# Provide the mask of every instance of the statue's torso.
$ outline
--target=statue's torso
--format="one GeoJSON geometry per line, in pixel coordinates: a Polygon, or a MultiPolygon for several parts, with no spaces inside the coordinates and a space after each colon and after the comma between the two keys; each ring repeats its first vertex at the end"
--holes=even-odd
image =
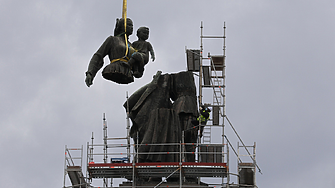
{"type": "MultiPolygon", "coordinates": [[[[114,59],[116,59],[124,57],[126,54],[126,46],[125,41],[123,36],[121,37],[115,37],[111,36],[108,43],[107,48],[108,46],[108,55],[111,62],[114,59]]],[[[130,53],[128,51],[128,57],[130,53]]]]}

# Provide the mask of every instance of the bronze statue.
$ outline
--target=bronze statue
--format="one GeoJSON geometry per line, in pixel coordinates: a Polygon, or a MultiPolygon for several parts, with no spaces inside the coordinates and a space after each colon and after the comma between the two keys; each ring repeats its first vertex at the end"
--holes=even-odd
{"type": "Polygon", "coordinates": [[[198,127],[193,126],[192,121],[194,121],[198,115],[197,107],[196,88],[192,72],[187,71],[185,72],[180,72],[175,74],[171,74],[173,86],[172,94],[171,95],[171,99],[174,101],[173,106],[174,111],[178,114],[179,119],[179,123],[181,127],[182,131],[184,131],[184,142],[189,144],[185,145],[186,154],[185,159],[186,162],[195,162],[195,155],[191,153],[196,151],[195,145],[191,145],[190,143],[197,143],[198,127]]]}
{"type": "MultiPolygon", "coordinates": [[[[179,144],[182,140],[182,132],[184,129],[185,135],[185,143],[196,143],[197,139],[197,130],[191,128],[195,126],[190,122],[196,118],[198,114],[197,110],[196,89],[192,72],[182,72],[175,74],[162,74],[159,70],[151,82],[139,89],[128,98],[128,103],[123,104],[125,108],[129,107],[129,115],[133,124],[131,128],[130,135],[133,138],[134,142],[140,144],[138,148],[139,156],[139,162],[179,162],[179,154],[174,152],[179,152],[179,144]],[[168,152],[171,154],[153,154],[153,152],[168,152]],[[159,145],[149,145],[151,144],[161,144],[159,145]]],[[[186,151],[191,153],[186,155],[186,162],[194,162],[194,154],[190,154],[196,150],[193,146],[187,145],[186,147],[186,151]]]]}
{"type": "Polygon", "coordinates": [[[114,32],[114,36],[109,36],[93,56],[89,64],[88,69],[86,73],[86,77],[85,81],[87,86],[89,87],[93,84],[93,80],[97,73],[102,67],[104,63],[103,58],[108,55],[111,63],[105,67],[102,73],[103,77],[108,80],[113,81],[120,84],[127,84],[133,82],[134,80],[131,69],[127,63],[132,53],[136,52],[132,47],[130,41],[129,43],[128,38],[133,32],[133,23],[131,19],[127,17],[126,24],[126,30],[124,24],[124,19],[122,18],[117,20],[116,25],[114,32]]]}
{"type": "Polygon", "coordinates": [[[141,27],[137,30],[137,34],[138,40],[134,42],[133,42],[132,46],[138,51],[134,53],[133,53],[128,63],[129,63],[130,67],[132,67],[133,74],[135,78],[139,78],[142,77],[144,70],[144,66],[148,63],[149,59],[149,51],[153,62],[155,60],[155,56],[153,48],[151,44],[151,43],[146,41],[149,37],[149,28],[147,27],[141,27]]]}
{"type": "MultiPolygon", "coordinates": [[[[177,115],[172,108],[172,104],[170,100],[171,78],[169,74],[160,75],[162,74],[159,70],[154,77],[152,82],[142,87],[129,97],[128,102],[130,115],[133,125],[131,128],[130,135],[134,140],[135,143],[141,144],[138,148],[138,153],[148,153],[139,155],[139,162],[175,162],[179,161],[179,155],[172,152],[179,152],[179,145],[145,145],[148,144],[177,143],[180,141],[181,132],[177,115]],[[149,154],[149,152],[170,152],[171,154],[149,154]]],[[[125,102],[124,107],[128,106],[125,102]]]]}

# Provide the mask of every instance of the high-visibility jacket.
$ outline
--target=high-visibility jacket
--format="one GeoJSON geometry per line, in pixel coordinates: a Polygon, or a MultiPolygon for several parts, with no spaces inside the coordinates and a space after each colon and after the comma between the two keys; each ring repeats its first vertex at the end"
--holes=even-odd
{"type": "Polygon", "coordinates": [[[209,118],[210,112],[206,112],[206,110],[204,110],[200,112],[200,115],[197,119],[198,122],[200,118],[201,123],[203,123],[207,122],[207,121],[209,118]]]}

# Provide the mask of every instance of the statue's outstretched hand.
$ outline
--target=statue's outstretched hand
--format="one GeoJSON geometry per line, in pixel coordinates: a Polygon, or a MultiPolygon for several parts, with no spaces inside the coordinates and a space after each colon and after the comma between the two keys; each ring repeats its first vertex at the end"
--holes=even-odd
{"type": "Polygon", "coordinates": [[[152,61],[154,62],[155,60],[155,56],[151,56],[152,61]]]}
{"type": "Polygon", "coordinates": [[[88,87],[90,87],[93,83],[93,78],[91,74],[90,73],[86,73],[86,77],[85,82],[88,87]]]}

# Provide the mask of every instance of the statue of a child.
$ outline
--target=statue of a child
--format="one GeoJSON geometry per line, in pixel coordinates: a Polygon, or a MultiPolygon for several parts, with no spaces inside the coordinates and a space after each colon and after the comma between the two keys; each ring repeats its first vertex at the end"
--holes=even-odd
{"type": "Polygon", "coordinates": [[[149,38],[149,28],[147,27],[141,27],[137,30],[137,34],[138,40],[132,43],[132,47],[138,52],[133,53],[128,63],[130,66],[133,72],[133,77],[138,78],[142,77],[144,70],[144,66],[148,63],[149,59],[149,51],[153,62],[155,60],[155,56],[154,51],[152,46],[149,42],[145,41],[149,38]]]}

